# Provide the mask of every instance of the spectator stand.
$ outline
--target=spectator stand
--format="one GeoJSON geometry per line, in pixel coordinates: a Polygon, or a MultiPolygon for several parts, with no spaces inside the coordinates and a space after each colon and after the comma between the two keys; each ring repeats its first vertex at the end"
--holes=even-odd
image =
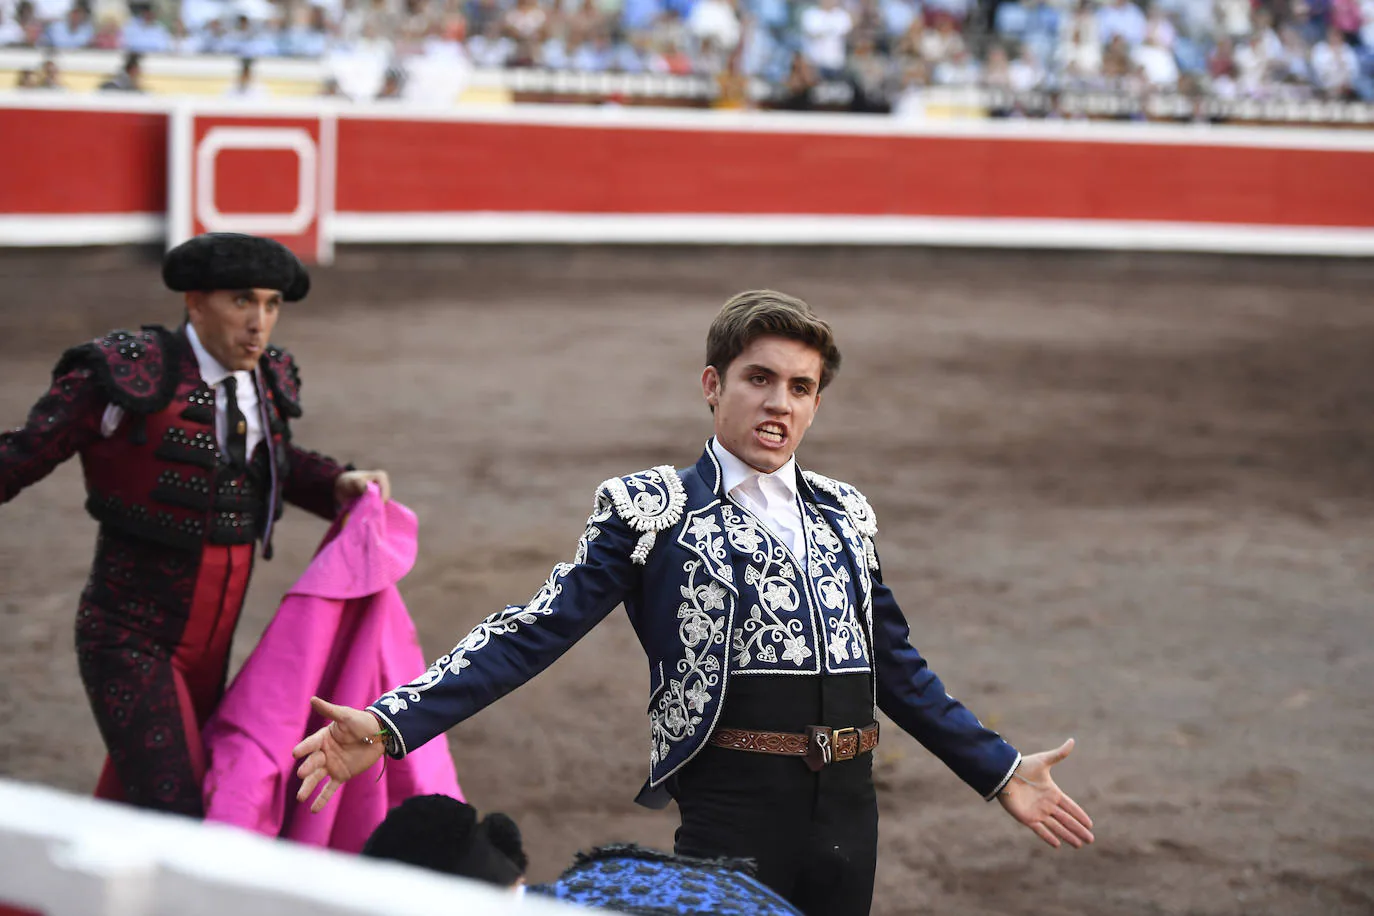
{"type": "Polygon", "coordinates": [[[894,113],[904,118],[1007,117],[1365,125],[1374,99],[1374,0],[801,0],[306,0],[0,0],[0,46],[31,53],[0,61],[0,78],[15,87],[87,91],[95,87],[189,95],[324,96],[436,104],[518,101],[894,113]],[[253,58],[257,73],[234,82],[234,60],[253,58]],[[121,65],[122,51],[148,55],[142,70],[121,65]]]}
{"type": "MultiPolygon", "coordinates": [[[[1096,88],[1035,89],[1017,92],[1003,87],[922,86],[916,111],[897,109],[895,115],[940,120],[968,118],[1005,117],[1228,123],[1251,125],[1311,125],[1364,128],[1374,125],[1374,104],[1360,101],[1312,98],[1231,98],[1174,92],[1127,93],[1096,88]]],[[[524,68],[467,68],[447,92],[417,100],[429,104],[509,104],[522,102],[703,108],[721,107],[721,87],[715,79],[694,75],[594,72],[524,68]]],[[[204,97],[225,96],[239,74],[241,58],[229,55],[148,55],[141,56],[143,90],[150,95],[204,97]]],[[[122,66],[124,53],[105,50],[50,51],[33,48],[0,48],[0,94],[15,86],[21,72],[37,72],[48,59],[56,62],[62,89],[74,93],[93,92],[122,66]]],[[[316,59],[268,58],[255,61],[254,71],[263,91],[258,101],[327,95],[330,82],[338,79],[346,63],[328,57],[316,59]]],[[[811,83],[804,110],[842,112],[854,109],[856,88],[851,80],[830,80],[811,83]]],[[[760,78],[748,80],[749,107],[778,108],[778,89],[760,78]]],[[[376,70],[367,86],[380,86],[383,72],[376,70]]]]}

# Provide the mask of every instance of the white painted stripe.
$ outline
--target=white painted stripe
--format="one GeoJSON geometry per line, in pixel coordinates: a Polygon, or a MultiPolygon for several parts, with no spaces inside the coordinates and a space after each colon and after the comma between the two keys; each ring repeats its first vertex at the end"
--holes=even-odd
{"type": "Polygon", "coordinates": [[[193,129],[194,115],[189,103],[181,102],[170,112],[168,130],[168,185],[167,192],[168,208],[165,244],[168,250],[192,237],[194,227],[192,213],[193,129]]]}
{"type": "MultiPolygon", "coordinates": [[[[933,246],[1202,252],[1357,257],[1374,256],[1374,229],[1110,221],[904,217],[700,215],[610,215],[551,213],[392,214],[337,213],[332,220],[335,243],[473,243],[807,245],[928,245],[933,246]]],[[[31,247],[156,243],[164,238],[167,223],[161,214],[118,214],[110,215],[0,215],[0,246],[31,247]]]]}
{"type": "Polygon", "coordinates": [[[0,215],[0,246],[24,247],[108,245],[154,243],[161,241],[166,233],[166,219],[161,213],[129,213],[123,214],[52,215],[42,214],[0,215]]]}
{"type": "Polygon", "coordinates": [[[1065,121],[988,119],[952,120],[912,120],[892,116],[843,113],[811,113],[525,104],[432,110],[362,104],[338,110],[341,118],[358,119],[500,123],[585,128],[704,131],[822,135],[923,137],[953,139],[1026,140],[1054,142],[1092,142],[1186,146],[1209,146],[1374,151],[1374,131],[1254,127],[1203,124],[1177,125],[1143,122],[1065,121]]]}
{"type": "Polygon", "coordinates": [[[340,212],[332,220],[337,243],[508,243],[721,244],[912,245],[1162,251],[1351,256],[1374,256],[1374,229],[1116,221],[804,215],[624,215],[541,213],[368,214],[340,212]]]}
{"type": "MultiPolygon", "coordinates": [[[[1214,125],[1178,125],[1148,122],[1064,121],[997,119],[945,120],[916,120],[880,115],[599,106],[557,104],[479,105],[437,107],[285,97],[266,101],[211,98],[185,100],[197,114],[279,118],[337,115],[341,119],[358,119],[519,124],[562,127],[702,131],[812,135],[881,136],[1191,146],[1275,148],[1374,152],[1374,130],[1214,125]]],[[[171,111],[178,101],[170,97],[85,94],[67,96],[0,91],[0,108],[100,111],[171,111]]]]}
{"type": "Polygon", "coordinates": [[[320,137],[319,194],[319,212],[316,226],[317,236],[316,262],[326,265],[333,263],[334,253],[333,220],[337,182],[337,117],[331,114],[323,114],[319,122],[320,137]]]}
{"type": "MultiPolygon", "coordinates": [[[[0,108],[4,109],[100,111],[166,113],[175,101],[172,97],[121,92],[53,94],[28,90],[0,91],[0,108]]],[[[59,66],[65,63],[65,59],[59,59],[59,66]]],[[[32,52],[41,56],[41,52],[32,52]]]]}

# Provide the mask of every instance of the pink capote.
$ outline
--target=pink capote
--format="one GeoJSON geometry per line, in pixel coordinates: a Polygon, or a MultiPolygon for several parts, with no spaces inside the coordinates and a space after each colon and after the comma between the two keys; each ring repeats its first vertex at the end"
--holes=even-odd
{"type": "Polygon", "coordinates": [[[324,723],[308,706],[312,694],[346,706],[364,707],[384,692],[413,679],[427,667],[412,622],[395,586],[415,564],[418,520],[410,510],[395,502],[384,503],[374,484],[330,528],[312,562],[283,599],[275,616],[204,730],[208,767],[204,785],[206,819],[310,844],[356,853],[389,809],[411,795],[441,793],[463,799],[446,741],[437,740],[410,751],[402,761],[385,760],[385,773],[377,780],[380,765],[343,785],[325,810],[316,816],[294,798],[300,784],[291,748],[324,723]]]}

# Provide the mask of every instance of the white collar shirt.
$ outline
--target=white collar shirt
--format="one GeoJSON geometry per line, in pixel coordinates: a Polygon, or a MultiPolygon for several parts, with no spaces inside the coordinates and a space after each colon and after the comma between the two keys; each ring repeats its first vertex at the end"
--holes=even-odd
{"type": "Polygon", "coordinates": [[[755,516],[773,535],[781,540],[799,560],[804,558],[805,548],[802,518],[797,489],[795,456],[790,458],[778,471],[765,474],[751,467],[730,452],[713,438],[710,446],[721,468],[723,490],[732,500],[755,516]]]}
{"type": "Polygon", "coordinates": [[[228,439],[227,396],[223,383],[231,375],[236,381],[235,400],[246,421],[246,455],[251,458],[257,446],[263,439],[263,432],[258,393],[254,373],[246,370],[230,371],[217,361],[205,348],[192,325],[188,322],[186,326],[186,334],[197,361],[203,381],[215,391],[215,422],[216,438],[222,452],[227,452],[228,439]]]}

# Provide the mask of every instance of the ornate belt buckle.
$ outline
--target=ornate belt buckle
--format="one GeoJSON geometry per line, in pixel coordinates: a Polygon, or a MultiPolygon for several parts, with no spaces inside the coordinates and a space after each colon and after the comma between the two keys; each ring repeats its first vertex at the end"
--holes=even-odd
{"type": "Polygon", "coordinates": [[[859,729],[852,727],[833,730],[830,737],[834,760],[840,761],[853,759],[858,755],[860,747],[860,740],[859,729]]]}

